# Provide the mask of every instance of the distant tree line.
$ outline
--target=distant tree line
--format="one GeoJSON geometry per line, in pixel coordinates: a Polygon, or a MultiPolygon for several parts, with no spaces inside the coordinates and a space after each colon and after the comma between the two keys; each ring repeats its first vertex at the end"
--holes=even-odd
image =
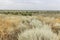
{"type": "Polygon", "coordinates": [[[33,15],[37,15],[46,14],[50,15],[50,14],[54,15],[54,14],[58,15],[56,14],[60,14],[60,11],[16,11],[18,10],[14,11],[9,10],[11,11],[6,10],[8,11],[4,10],[6,11],[1,10],[0,13],[0,14],[4,14],[9,15],[7,14],[17,15],[21,15],[25,16],[29,15],[29,16],[33,15]]]}

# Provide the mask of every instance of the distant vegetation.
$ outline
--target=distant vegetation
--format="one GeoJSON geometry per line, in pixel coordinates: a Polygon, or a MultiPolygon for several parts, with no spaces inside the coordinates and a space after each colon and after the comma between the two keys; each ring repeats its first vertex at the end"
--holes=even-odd
{"type": "Polygon", "coordinates": [[[19,15],[27,16],[28,14],[29,16],[36,15],[46,15],[44,14],[49,15],[52,16],[50,14],[54,15],[55,13],[55,16],[60,14],[60,11],[45,11],[33,10],[0,10],[0,14],[4,14],[9,15],[7,14],[19,15]]]}

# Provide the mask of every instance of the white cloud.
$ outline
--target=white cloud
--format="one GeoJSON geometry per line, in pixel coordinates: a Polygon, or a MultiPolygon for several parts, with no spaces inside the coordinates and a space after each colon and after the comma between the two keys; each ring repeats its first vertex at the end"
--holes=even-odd
{"type": "Polygon", "coordinates": [[[58,10],[56,9],[60,10],[60,0],[0,0],[0,9],[34,9],[32,10],[37,9],[35,10],[39,9],[40,11],[40,9],[45,10],[58,10]]]}
{"type": "Polygon", "coordinates": [[[6,6],[12,3],[12,1],[8,0],[0,0],[0,6],[5,6],[6,4],[6,6]]]}

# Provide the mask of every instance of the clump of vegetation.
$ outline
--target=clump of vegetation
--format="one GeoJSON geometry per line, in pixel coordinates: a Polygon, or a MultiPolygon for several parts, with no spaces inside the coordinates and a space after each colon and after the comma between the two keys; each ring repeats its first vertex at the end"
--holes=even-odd
{"type": "Polygon", "coordinates": [[[36,28],[34,29],[33,29],[25,31],[22,33],[18,35],[18,40],[59,40],[58,36],[51,31],[50,29],[46,28],[47,29],[43,28],[39,29],[40,28],[36,28]]]}

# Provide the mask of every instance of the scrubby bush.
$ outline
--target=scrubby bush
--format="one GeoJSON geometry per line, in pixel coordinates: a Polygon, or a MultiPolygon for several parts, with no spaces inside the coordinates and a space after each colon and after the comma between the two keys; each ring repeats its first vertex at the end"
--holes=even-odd
{"type": "Polygon", "coordinates": [[[46,28],[43,28],[39,29],[38,28],[34,29],[28,30],[18,35],[18,40],[59,40],[56,34],[55,34],[50,30],[46,28]]]}
{"type": "Polygon", "coordinates": [[[59,40],[58,36],[56,35],[58,34],[53,33],[53,32],[50,27],[51,26],[45,25],[47,24],[42,24],[42,22],[36,19],[32,19],[32,22],[31,20],[30,25],[31,25],[35,28],[33,28],[29,30],[27,30],[23,32],[20,34],[18,34],[18,40],[59,40]]]}

